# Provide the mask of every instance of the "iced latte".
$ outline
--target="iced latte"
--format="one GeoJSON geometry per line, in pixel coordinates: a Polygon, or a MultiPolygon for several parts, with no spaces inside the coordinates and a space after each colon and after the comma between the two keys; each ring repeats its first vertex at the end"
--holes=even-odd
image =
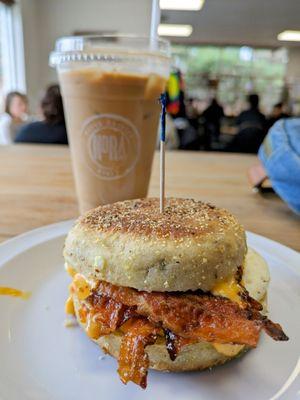
{"type": "Polygon", "coordinates": [[[87,38],[75,38],[81,41],[81,51],[61,52],[60,62],[56,59],[64,103],[69,142],[71,148],[73,168],[80,209],[83,212],[98,205],[126,199],[145,197],[147,193],[157,135],[160,110],[158,100],[159,96],[165,89],[166,80],[168,76],[169,60],[167,54],[162,54],[157,48],[151,51],[139,42],[140,46],[128,43],[133,38],[119,39],[102,47],[99,42],[103,38],[92,38],[93,47],[87,38]]]}

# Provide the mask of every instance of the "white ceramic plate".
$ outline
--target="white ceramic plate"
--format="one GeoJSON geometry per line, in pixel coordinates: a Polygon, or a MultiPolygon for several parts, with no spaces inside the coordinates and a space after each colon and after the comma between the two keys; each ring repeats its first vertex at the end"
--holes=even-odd
{"type": "Polygon", "coordinates": [[[148,388],[144,391],[130,382],[126,387],[118,380],[116,361],[108,356],[104,356],[100,349],[88,339],[79,327],[65,328],[64,302],[66,298],[69,279],[63,268],[62,250],[64,237],[73,222],[68,221],[35,230],[10,240],[0,246],[0,286],[6,285],[33,292],[31,298],[25,301],[20,299],[0,296],[0,400],[77,400],[90,399],[155,400],[159,399],[174,400],[251,400],[300,399],[300,255],[294,251],[275,242],[251,233],[248,234],[248,244],[261,253],[269,263],[272,279],[269,292],[269,306],[271,319],[281,323],[290,338],[289,342],[275,342],[263,333],[258,348],[250,352],[243,357],[228,364],[209,371],[177,374],[173,373],[168,374],[151,371],[148,377],[148,388]]]}

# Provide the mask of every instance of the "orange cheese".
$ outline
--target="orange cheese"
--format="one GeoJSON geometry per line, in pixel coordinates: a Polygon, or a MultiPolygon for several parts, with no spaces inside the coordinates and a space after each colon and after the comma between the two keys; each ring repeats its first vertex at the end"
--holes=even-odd
{"type": "Polygon", "coordinates": [[[77,273],[77,271],[69,265],[70,264],[65,263],[65,269],[68,274],[73,278],[77,273]]]}
{"type": "Polygon", "coordinates": [[[66,314],[76,315],[75,314],[75,312],[73,300],[71,296],[67,299],[67,300],[65,304],[65,310],[66,314]]]}
{"type": "Polygon", "coordinates": [[[84,307],[80,307],[82,308],[79,308],[78,312],[78,316],[81,323],[85,324],[87,319],[88,313],[87,309],[84,307]]]}
{"type": "Polygon", "coordinates": [[[91,292],[89,283],[87,281],[83,275],[77,273],[74,277],[73,281],[71,285],[71,291],[75,293],[77,296],[79,300],[84,300],[89,296],[91,292]]]}
{"type": "Polygon", "coordinates": [[[10,296],[14,297],[18,297],[23,299],[25,300],[29,298],[30,297],[30,293],[29,292],[25,292],[14,288],[6,287],[0,287],[0,295],[10,296]]]}
{"type": "Polygon", "coordinates": [[[86,327],[85,329],[88,336],[92,339],[97,339],[100,337],[101,333],[101,327],[99,323],[95,320],[95,316],[91,313],[88,314],[88,315],[86,327]]]}
{"type": "Polygon", "coordinates": [[[229,357],[233,357],[235,356],[242,351],[245,346],[244,345],[230,344],[212,343],[213,346],[219,353],[229,357]]]}
{"type": "Polygon", "coordinates": [[[213,295],[225,297],[241,305],[243,304],[239,294],[242,290],[242,289],[239,284],[238,284],[234,278],[230,278],[229,280],[217,283],[213,289],[212,288],[211,292],[213,295]]]}

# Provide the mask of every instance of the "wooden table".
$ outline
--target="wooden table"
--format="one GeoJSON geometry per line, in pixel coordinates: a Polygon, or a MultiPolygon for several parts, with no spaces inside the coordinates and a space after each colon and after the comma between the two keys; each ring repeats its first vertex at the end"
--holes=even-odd
{"type": "MultiPolygon", "coordinates": [[[[246,229],[278,241],[299,251],[300,247],[300,218],[293,214],[283,202],[275,194],[270,194],[263,197],[252,192],[247,181],[247,170],[255,161],[255,156],[222,153],[184,152],[168,152],[166,156],[166,192],[168,196],[191,197],[204,200],[226,208],[237,216],[246,229]]],[[[31,229],[44,225],[76,217],[78,213],[70,162],[69,148],[62,146],[30,145],[14,145],[0,148],[0,241],[4,240],[31,229]]],[[[151,181],[149,195],[156,197],[159,193],[159,179],[158,156],[156,153],[151,181]]]]}

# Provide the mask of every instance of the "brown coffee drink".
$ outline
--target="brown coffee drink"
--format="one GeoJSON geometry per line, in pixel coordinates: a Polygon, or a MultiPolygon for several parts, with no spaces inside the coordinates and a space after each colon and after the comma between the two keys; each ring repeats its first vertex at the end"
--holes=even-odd
{"type": "Polygon", "coordinates": [[[165,89],[169,62],[168,57],[157,52],[145,52],[137,50],[117,49],[106,47],[97,49],[98,59],[91,61],[82,61],[82,54],[80,53],[80,61],[70,60],[60,64],[58,70],[64,103],[69,141],[71,149],[73,168],[80,209],[82,213],[101,204],[110,203],[120,200],[145,197],[147,193],[157,135],[160,110],[158,98],[165,89]],[[109,55],[113,61],[109,62],[105,59],[109,55]]]}

